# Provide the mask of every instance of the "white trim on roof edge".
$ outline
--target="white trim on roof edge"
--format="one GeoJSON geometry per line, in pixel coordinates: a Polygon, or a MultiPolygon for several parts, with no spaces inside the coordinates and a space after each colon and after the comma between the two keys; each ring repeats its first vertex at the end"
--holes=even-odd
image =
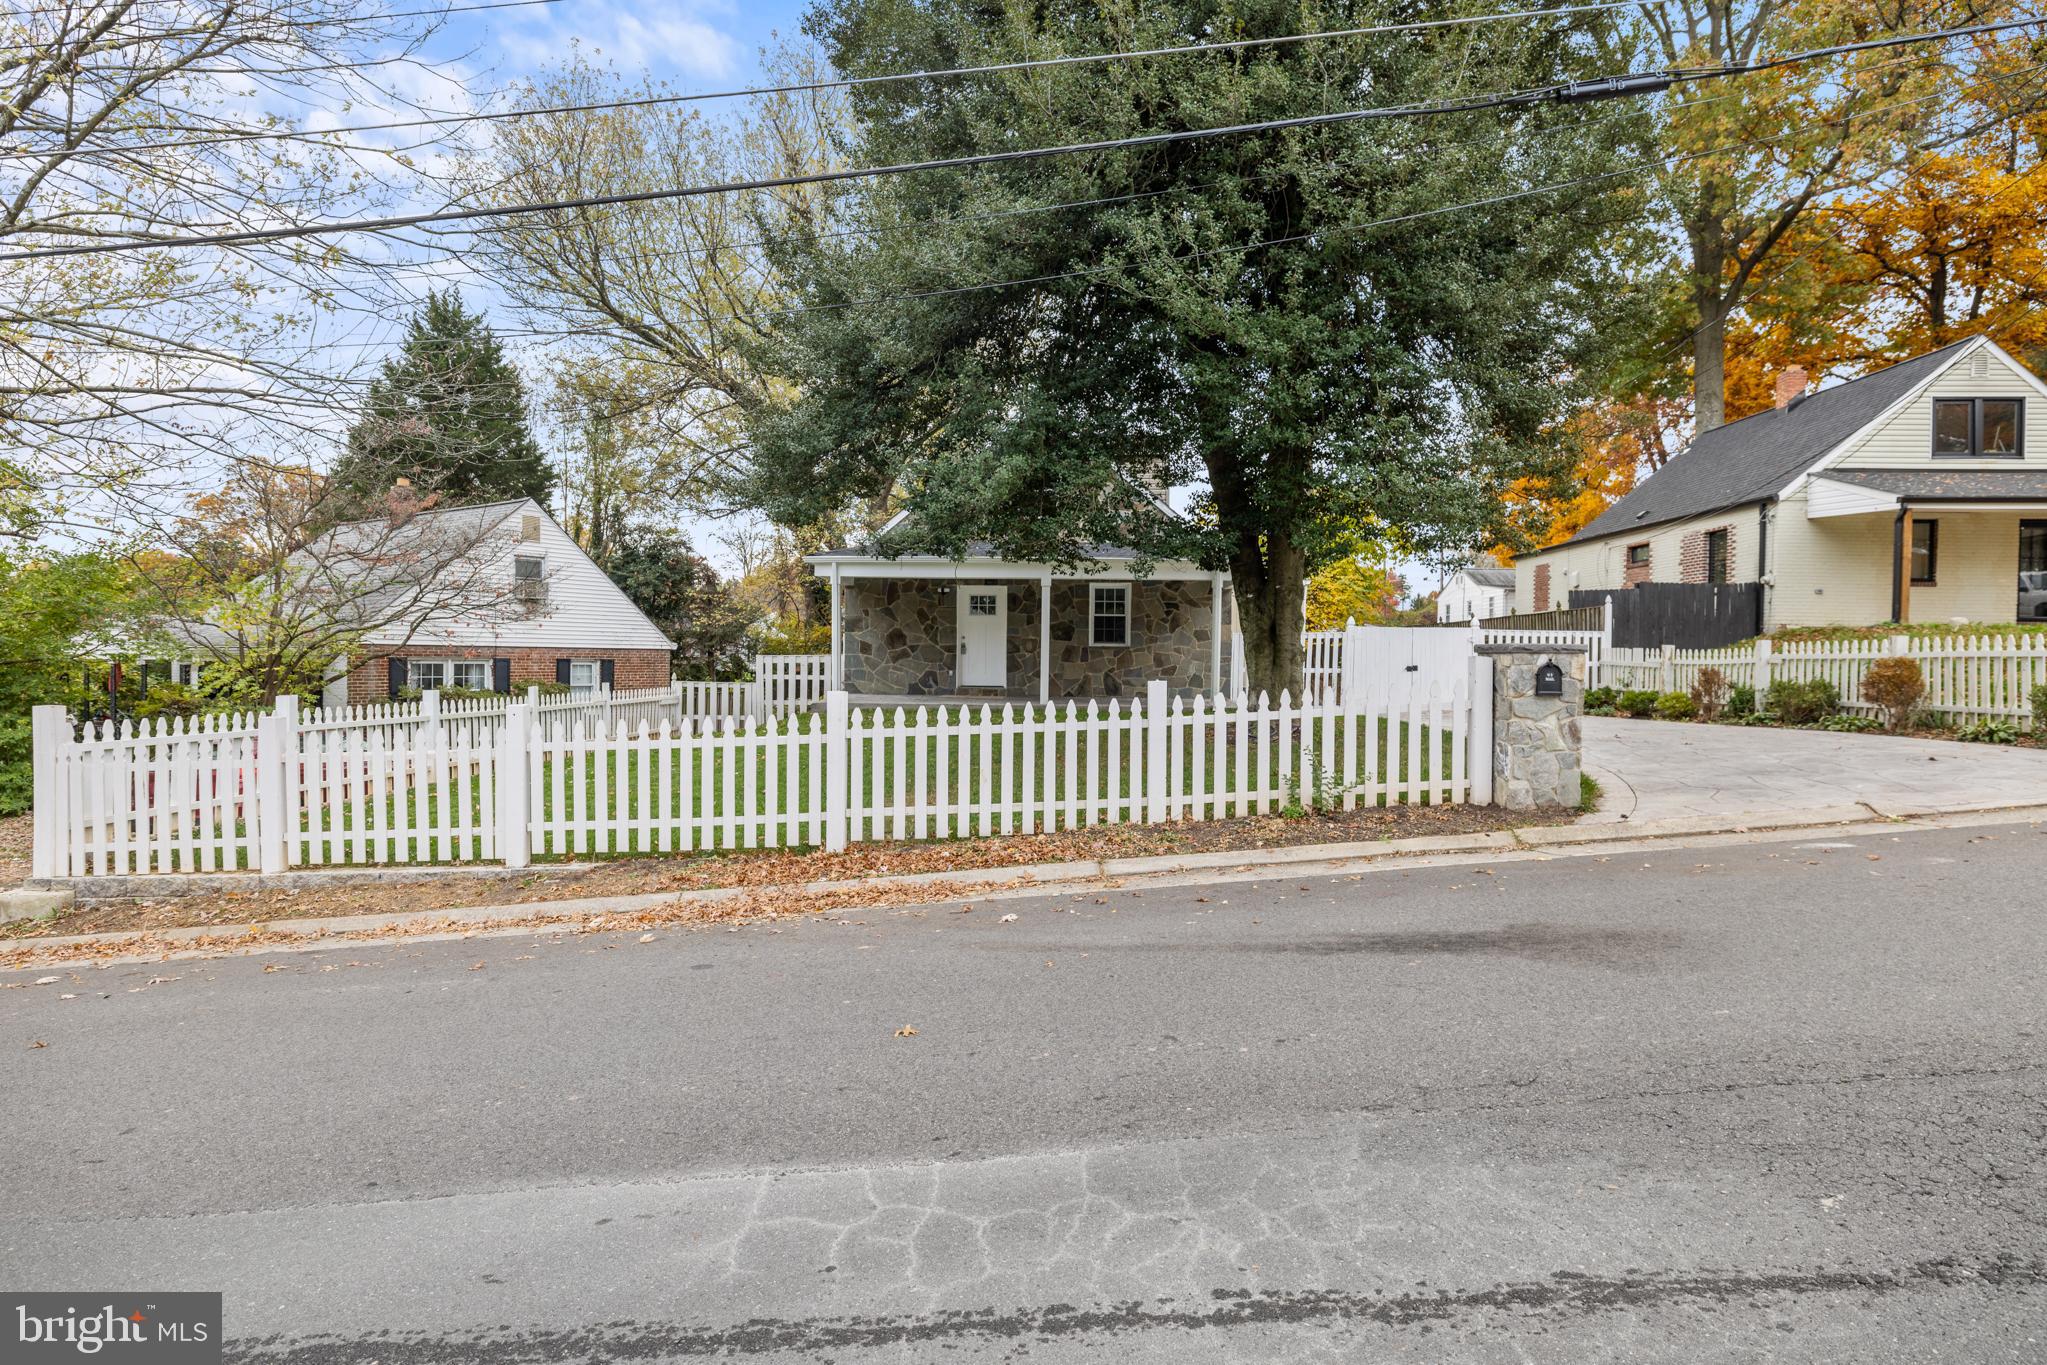
{"type": "Polygon", "coordinates": [[[1806,486],[1813,477],[1837,461],[1844,449],[1856,445],[1916,401],[1942,376],[1962,360],[1987,346],[1998,353],[2046,396],[2047,389],[2029,369],[1986,337],[1978,335],[1956,348],[1949,360],[1929,374],[1923,381],[1869,422],[1827,450],[1776,495],[1778,502],[1789,498],[1806,486]]]}

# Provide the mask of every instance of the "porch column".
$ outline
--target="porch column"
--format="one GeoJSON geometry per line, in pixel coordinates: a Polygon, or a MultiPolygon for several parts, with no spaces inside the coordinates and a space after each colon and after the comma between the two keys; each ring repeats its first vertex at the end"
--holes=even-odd
{"type": "Polygon", "coordinates": [[[1909,620],[1910,560],[1912,533],[1912,515],[1910,507],[1902,505],[1894,522],[1892,619],[1901,624],[1909,620]]]}
{"type": "Polygon", "coordinates": [[[1211,584],[1211,644],[1209,677],[1211,694],[1219,696],[1222,690],[1221,681],[1223,624],[1224,620],[1223,606],[1224,574],[1212,571],[1210,578],[1211,584]]]}
{"type": "Polygon", "coordinates": [[[1050,619],[1052,596],[1052,574],[1048,571],[1040,575],[1040,640],[1039,665],[1040,677],[1039,700],[1041,705],[1048,704],[1050,695],[1051,643],[1050,619]]]}
{"type": "Polygon", "coordinates": [[[843,690],[842,644],[843,617],[841,587],[841,566],[834,562],[830,581],[831,601],[830,642],[831,653],[828,671],[829,690],[843,690]]]}

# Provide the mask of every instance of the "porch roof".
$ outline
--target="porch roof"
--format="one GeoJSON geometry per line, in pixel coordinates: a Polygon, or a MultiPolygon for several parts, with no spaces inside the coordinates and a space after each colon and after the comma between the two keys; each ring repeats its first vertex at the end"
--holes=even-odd
{"type": "MultiPolygon", "coordinates": [[[[984,579],[1044,580],[1049,579],[1084,580],[1098,579],[1209,580],[1218,575],[1184,560],[1153,560],[1147,572],[1138,575],[1131,566],[1142,557],[1135,550],[1113,546],[1089,547],[1094,566],[1064,566],[1002,559],[988,552],[991,547],[984,543],[975,543],[964,558],[914,554],[888,558],[866,550],[838,549],[811,554],[805,558],[819,576],[849,578],[930,579],[968,581],[984,579]]],[[[1230,576],[1225,570],[1219,576],[1226,582],[1230,576]]]]}
{"type": "Polygon", "coordinates": [[[2047,508],[2047,469],[1974,470],[1836,468],[1816,474],[1808,490],[1807,515],[1813,519],[1898,510],[1906,506],[1938,505],[1955,511],[1979,506],[1986,510],[2019,510],[2029,507],[2047,508]]]}

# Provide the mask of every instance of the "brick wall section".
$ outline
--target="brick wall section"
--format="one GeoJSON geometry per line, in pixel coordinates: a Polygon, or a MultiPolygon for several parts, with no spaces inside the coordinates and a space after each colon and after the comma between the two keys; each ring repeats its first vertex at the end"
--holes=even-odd
{"type": "Polygon", "coordinates": [[[1533,580],[1533,602],[1529,609],[1537,612],[1546,611],[1551,608],[1550,589],[1550,564],[1542,563],[1535,566],[1533,580]]]}
{"type": "Polygon", "coordinates": [[[407,659],[475,659],[510,658],[513,692],[521,691],[530,684],[556,681],[556,660],[562,658],[613,660],[615,691],[666,686],[672,678],[670,654],[662,650],[621,650],[602,652],[594,650],[528,649],[493,650],[481,647],[433,646],[411,646],[375,654],[355,666],[349,674],[349,703],[362,704],[386,701],[390,697],[388,659],[393,655],[407,659]]]}
{"type": "MultiPolygon", "coordinates": [[[[1631,587],[1641,583],[1652,581],[1654,569],[1653,558],[1653,549],[1649,549],[1649,542],[1641,542],[1642,546],[1649,551],[1643,563],[1637,564],[1633,562],[1624,555],[1623,578],[1624,586],[1631,587]]],[[[1629,554],[1635,547],[1629,547],[1629,554]]]]}
{"type": "Polygon", "coordinates": [[[1680,581],[1689,584],[1701,584],[1709,582],[1706,536],[1714,530],[1726,530],[1727,556],[1730,580],[1736,577],[1733,571],[1737,547],[1737,535],[1734,527],[1730,524],[1719,527],[1707,527],[1687,534],[1682,542],[1680,565],[1680,581]]]}

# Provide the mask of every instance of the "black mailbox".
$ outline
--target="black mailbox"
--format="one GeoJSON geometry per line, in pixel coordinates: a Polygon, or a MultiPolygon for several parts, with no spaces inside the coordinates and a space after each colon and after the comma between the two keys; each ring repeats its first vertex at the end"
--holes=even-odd
{"type": "Polygon", "coordinates": [[[1538,667],[1535,674],[1534,696],[1561,696],[1563,692],[1563,672],[1555,662],[1545,662],[1538,667]]]}

